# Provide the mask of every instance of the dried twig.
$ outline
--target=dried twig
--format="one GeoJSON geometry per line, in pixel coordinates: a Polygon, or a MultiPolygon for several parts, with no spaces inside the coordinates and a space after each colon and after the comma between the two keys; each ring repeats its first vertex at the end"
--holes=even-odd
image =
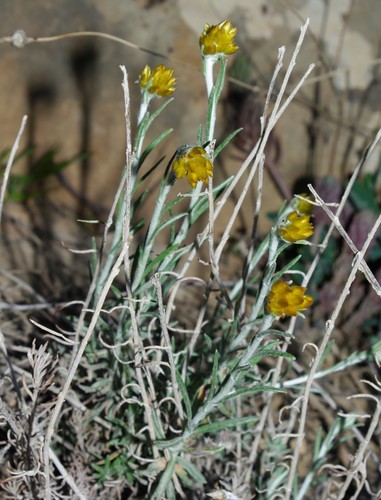
{"type": "Polygon", "coordinates": [[[21,125],[10,153],[6,166],[4,173],[3,180],[0,192],[0,232],[1,230],[1,219],[3,211],[3,208],[6,190],[10,173],[16,153],[19,147],[19,144],[27,121],[27,117],[25,114],[22,119],[21,125]]]}
{"type": "MultiPolygon", "coordinates": [[[[115,279],[119,273],[128,251],[130,242],[127,240],[124,245],[110,272],[109,276],[101,292],[97,302],[90,322],[86,332],[79,346],[71,365],[66,379],[61,391],[58,395],[57,402],[51,415],[45,437],[43,456],[43,460],[45,471],[45,496],[46,500],[51,500],[50,472],[49,461],[50,445],[55,429],[56,424],[66,397],[86,347],[98,323],[100,313],[109,291],[115,279]]],[[[127,73],[124,71],[124,91],[128,93],[125,101],[129,103],[127,77],[127,73]]],[[[127,148],[127,155],[126,162],[127,168],[131,168],[131,163],[132,159],[129,155],[129,148],[127,148]]],[[[130,123],[126,123],[127,133],[130,136],[130,123]]],[[[128,112],[126,110],[126,116],[129,116],[128,112]]],[[[82,329],[82,324],[78,327],[82,329]]]]}

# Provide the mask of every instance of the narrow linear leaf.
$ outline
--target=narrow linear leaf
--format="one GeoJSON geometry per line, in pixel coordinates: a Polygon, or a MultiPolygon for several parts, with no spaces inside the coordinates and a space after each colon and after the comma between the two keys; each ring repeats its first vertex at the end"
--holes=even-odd
{"type": "Polygon", "coordinates": [[[192,417],[192,412],[191,403],[187,389],[179,371],[176,368],[176,380],[179,386],[180,391],[184,402],[186,414],[189,421],[192,417]]]}
{"type": "Polygon", "coordinates": [[[145,222],[144,218],[140,218],[135,224],[133,224],[130,231],[132,235],[135,235],[141,229],[145,226],[145,222]]]}
{"type": "Polygon", "coordinates": [[[288,271],[293,268],[294,265],[300,260],[301,256],[302,255],[299,255],[293,259],[281,270],[275,274],[274,275],[274,282],[278,280],[288,271]]]}
{"type": "Polygon", "coordinates": [[[257,393],[264,392],[272,392],[283,393],[287,392],[285,390],[270,386],[256,386],[258,387],[253,387],[251,388],[238,390],[224,398],[223,401],[224,402],[240,396],[244,396],[257,393]]]}
{"type": "Polygon", "coordinates": [[[181,245],[179,244],[174,244],[173,247],[177,247],[173,252],[171,255],[171,261],[168,263],[166,263],[166,267],[162,268],[161,266],[157,267],[159,272],[164,270],[166,271],[170,271],[175,268],[178,262],[182,257],[188,253],[190,248],[191,248],[192,244],[190,244],[184,247],[180,248],[177,248],[181,245]]]}
{"type": "Polygon", "coordinates": [[[224,429],[238,426],[239,425],[246,425],[254,423],[258,421],[258,416],[249,416],[251,417],[246,417],[230,419],[200,426],[191,435],[198,435],[208,433],[217,432],[224,429]]]}
{"type": "Polygon", "coordinates": [[[152,419],[155,432],[156,436],[158,436],[159,439],[164,439],[165,436],[164,436],[161,423],[158,418],[157,414],[154,412],[153,411],[152,419]]]}
{"type": "Polygon", "coordinates": [[[177,463],[198,483],[204,484],[208,481],[206,479],[200,471],[189,461],[181,457],[177,457],[177,463]]]}
{"type": "Polygon", "coordinates": [[[165,499],[168,500],[176,500],[176,492],[173,484],[171,480],[166,489],[166,494],[165,499]]]}
{"type": "Polygon", "coordinates": [[[158,449],[162,450],[175,447],[183,440],[181,439],[183,438],[179,437],[177,438],[176,438],[168,440],[162,440],[160,439],[155,441],[155,445],[158,449]]]}
{"type": "Polygon", "coordinates": [[[293,337],[294,336],[290,333],[275,329],[268,329],[256,335],[259,337],[264,337],[269,335],[273,335],[284,338],[291,337],[293,337]]]}
{"type": "MultiPolygon", "coordinates": [[[[132,206],[133,208],[134,215],[138,207],[140,207],[143,203],[148,193],[148,189],[146,189],[141,192],[141,193],[134,201],[132,206]]],[[[136,183],[140,185],[141,184],[139,181],[136,183]]]]}
{"type": "Polygon", "coordinates": [[[180,480],[183,485],[187,488],[191,490],[193,490],[194,486],[194,480],[190,477],[188,475],[184,469],[177,463],[177,466],[175,470],[176,474],[180,480]]]}
{"type": "Polygon", "coordinates": [[[201,145],[202,143],[203,128],[201,124],[200,124],[198,128],[197,139],[197,145],[201,145]]]}
{"type": "Polygon", "coordinates": [[[155,147],[164,139],[171,133],[172,133],[174,129],[170,128],[171,129],[168,129],[162,133],[151,142],[145,149],[141,155],[139,159],[139,165],[138,169],[143,164],[145,160],[155,147]]]}
{"type": "Polygon", "coordinates": [[[179,196],[165,205],[164,206],[161,213],[161,216],[164,216],[166,212],[170,211],[176,205],[182,201],[182,198],[179,196]]]}
{"type": "Polygon", "coordinates": [[[150,115],[149,116],[147,120],[147,130],[151,125],[152,123],[159,115],[174,99],[173,97],[164,101],[162,105],[154,112],[150,115]]]}
{"type": "Polygon", "coordinates": [[[281,254],[289,247],[293,244],[288,242],[284,242],[280,244],[275,254],[275,258],[276,258],[281,254]]]}
{"type": "MultiPolygon", "coordinates": [[[[192,225],[208,208],[208,196],[201,196],[194,205],[190,214],[190,224],[192,225]]],[[[213,189],[213,197],[215,201],[225,188],[228,187],[234,178],[234,176],[231,176],[213,189]]]]}
{"type": "Polygon", "coordinates": [[[144,278],[151,274],[156,266],[158,264],[164,260],[166,256],[177,250],[177,249],[179,245],[175,244],[176,245],[172,245],[165,250],[161,253],[154,259],[150,262],[145,271],[143,277],[144,278]]]}
{"type": "Polygon", "coordinates": [[[214,152],[214,159],[216,159],[221,152],[231,141],[237,134],[243,130],[243,127],[242,127],[235,130],[224,139],[221,144],[218,145],[214,152]]]}
{"type": "Polygon", "coordinates": [[[218,381],[218,368],[219,354],[217,350],[216,349],[214,356],[212,372],[212,376],[210,392],[208,399],[210,399],[214,396],[216,389],[218,381]]]}
{"type": "Polygon", "coordinates": [[[188,215],[186,212],[182,212],[184,213],[177,214],[169,218],[159,225],[152,234],[151,240],[150,241],[154,239],[160,231],[161,231],[166,227],[170,225],[175,222],[175,221],[185,217],[188,215]]]}
{"type": "Polygon", "coordinates": [[[279,351],[279,350],[266,349],[262,351],[261,351],[255,355],[254,356],[249,363],[250,366],[253,366],[257,364],[265,357],[279,357],[286,358],[291,360],[295,360],[294,356],[286,352],[279,351]]]}
{"type": "Polygon", "coordinates": [[[144,173],[141,177],[135,184],[133,190],[133,192],[137,191],[137,190],[143,183],[157,168],[163,161],[165,157],[166,156],[162,156],[148,171],[144,173]]]}
{"type": "Polygon", "coordinates": [[[171,458],[168,462],[166,467],[161,476],[158,484],[156,489],[151,497],[152,500],[160,500],[164,497],[165,499],[169,497],[165,495],[172,480],[173,475],[176,462],[176,458],[171,458]]]}
{"type": "Polygon", "coordinates": [[[319,451],[321,447],[322,439],[322,427],[319,427],[317,433],[314,445],[313,460],[315,461],[318,459],[319,455],[319,451]]]}

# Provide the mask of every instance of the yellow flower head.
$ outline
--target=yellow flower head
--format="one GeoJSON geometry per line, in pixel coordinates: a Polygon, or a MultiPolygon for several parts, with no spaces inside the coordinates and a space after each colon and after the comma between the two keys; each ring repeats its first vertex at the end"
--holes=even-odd
{"type": "Polygon", "coordinates": [[[288,283],[280,280],[274,283],[268,296],[266,308],[267,312],[279,317],[292,316],[297,316],[298,313],[310,307],[313,301],[313,297],[305,294],[306,289],[307,288],[295,285],[291,285],[288,283]]]}
{"type": "Polygon", "coordinates": [[[213,177],[213,165],[206,151],[201,147],[186,147],[181,149],[176,160],[173,163],[172,167],[177,178],[181,179],[186,175],[188,181],[192,188],[196,187],[198,181],[208,182],[208,177],[213,177]]]}
{"type": "Polygon", "coordinates": [[[175,86],[176,78],[173,77],[173,69],[168,68],[163,65],[158,65],[152,70],[147,64],[140,74],[139,78],[139,82],[140,86],[143,90],[147,90],[150,94],[154,94],[161,97],[168,96],[172,94],[175,90],[175,86]]]}
{"type": "Polygon", "coordinates": [[[233,27],[230,21],[224,21],[216,25],[209,26],[211,25],[206,24],[202,33],[199,39],[199,43],[204,56],[209,55],[221,54],[228,55],[234,54],[238,50],[238,46],[234,41],[235,35],[236,37],[237,28],[233,27]]]}
{"type": "Polygon", "coordinates": [[[305,215],[299,216],[297,212],[295,211],[288,215],[286,221],[279,229],[279,234],[283,240],[292,243],[302,240],[304,240],[312,235],[314,231],[313,225],[310,221],[310,215],[305,215]]]}
{"type": "Polygon", "coordinates": [[[314,205],[305,200],[311,200],[311,203],[314,199],[313,196],[302,192],[301,196],[305,199],[295,198],[296,210],[297,211],[299,215],[311,215],[313,211],[314,207],[314,205]]]}

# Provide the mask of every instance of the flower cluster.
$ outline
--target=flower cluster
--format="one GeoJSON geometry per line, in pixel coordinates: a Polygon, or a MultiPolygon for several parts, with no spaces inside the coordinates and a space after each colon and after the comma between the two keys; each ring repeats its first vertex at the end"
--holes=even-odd
{"type": "Polygon", "coordinates": [[[173,77],[173,69],[167,67],[163,65],[156,66],[152,71],[147,64],[140,74],[139,79],[139,84],[143,91],[147,91],[148,93],[162,97],[171,95],[175,91],[175,86],[176,78],[173,77]]]}
{"type": "Polygon", "coordinates": [[[299,215],[297,211],[295,211],[288,215],[284,224],[280,227],[278,232],[282,239],[288,242],[293,243],[299,241],[304,240],[312,235],[314,231],[313,225],[310,219],[310,215],[299,215]]]}
{"type": "Polygon", "coordinates": [[[200,147],[194,147],[184,146],[186,147],[180,148],[176,159],[173,163],[172,167],[177,178],[181,179],[186,175],[188,181],[192,188],[196,187],[198,180],[207,183],[208,181],[208,177],[213,177],[213,164],[204,148],[200,147]]]}
{"type": "Polygon", "coordinates": [[[235,54],[239,47],[234,41],[235,35],[236,37],[237,28],[233,27],[230,21],[224,21],[216,25],[210,25],[206,24],[202,33],[199,39],[199,43],[204,56],[220,54],[227,55],[235,54]]]}
{"type": "Polygon", "coordinates": [[[266,308],[268,313],[270,313],[278,317],[293,316],[297,316],[298,313],[308,308],[313,303],[313,297],[305,294],[306,288],[296,285],[291,285],[288,283],[280,280],[274,283],[268,296],[266,308]]]}

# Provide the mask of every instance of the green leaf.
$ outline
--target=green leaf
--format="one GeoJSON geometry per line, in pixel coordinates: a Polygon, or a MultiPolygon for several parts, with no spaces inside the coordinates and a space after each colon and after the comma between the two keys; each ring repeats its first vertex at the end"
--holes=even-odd
{"type": "Polygon", "coordinates": [[[166,227],[172,224],[176,221],[187,216],[188,215],[187,211],[182,213],[174,215],[163,222],[157,226],[155,230],[152,234],[151,239],[150,241],[154,239],[160,231],[161,231],[166,227]]]}
{"type": "Polygon", "coordinates": [[[182,437],[178,437],[168,440],[164,440],[160,439],[155,441],[155,445],[158,449],[162,450],[175,447],[180,443],[182,442],[182,437]]]}
{"type": "MultiPolygon", "coordinates": [[[[170,261],[166,263],[166,267],[164,269],[159,265],[158,269],[156,270],[161,271],[169,271],[175,268],[178,262],[184,255],[188,254],[192,246],[192,244],[177,249],[173,252],[172,257],[170,261]]],[[[181,245],[177,243],[178,244],[172,244],[173,248],[177,248],[181,245]]]]}
{"type": "MultiPolygon", "coordinates": [[[[132,213],[135,214],[136,210],[143,204],[146,197],[148,193],[148,189],[146,189],[141,192],[141,194],[135,199],[134,200],[132,206],[132,213]]],[[[140,186],[141,182],[140,180],[135,184],[140,186]]]]}
{"type": "Polygon", "coordinates": [[[213,344],[213,342],[211,338],[208,334],[204,333],[203,338],[203,339],[205,342],[207,349],[211,349],[213,344]]]}
{"type": "Polygon", "coordinates": [[[289,247],[293,244],[289,242],[281,242],[281,243],[278,248],[275,254],[275,255],[276,260],[278,256],[289,247]]]}
{"type": "Polygon", "coordinates": [[[177,459],[177,463],[198,483],[205,484],[207,481],[205,477],[203,475],[191,462],[179,456],[177,459]]]}
{"type": "Polygon", "coordinates": [[[130,231],[132,235],[134,235],[141,229],[145,226],[145,220],[144,218],[140,218],[136,223],[131,226],[131,230],[130,231]]]}
{"type": "MultiPolygon", "coordinates": [[[[176,462],[176,458],[172,458],[167,462],[167,466],[161,475],[159,482],[156,489],[153,494],[150,498],[153,500],[160,500],[164,497],[165,498],[169,498],[164,494],[167,493],[167,489],[172,480],[173,475],[176,462]]],[[[174,497],[169,497],[172,498],[174,497]]]]}
{"type": "Polygon", "coordinates": [[[201,146],[202,144],[202,138],[203,128],[201,124],[200,124],[198,128],[197,141],[198,142],[196,142],[198,146],[201,146]]]}
{"type": "Polygon", "coordinates": [[[238,390],[235,392],[229,395],[221,401],[223,401],[224,402],[231,399],[241,396],[244,396],[256,393],[265,392],[269,392],[285,393],[286,391],[282,389],[277,388],[270,386],[259,386],[255,387],[238,390]]]}
{"type": "MultiPolygon", "coordinates": [[[[208,208],[208,196],[200,196],[194,205],[190,214],[190,224],[192,225],[208,208]]],[[[213,189],[213,199],[216,200],[220,195],[226,187],[228,187],[234,178],[234,176],[230,177],[221,183],[213,189]]]]}
{"type": "Polygon", "coordinates": [[[175,206],[182,201],[182,198],[180,197],[176,197],[175,199],[164,205],[164,206],[161,212],[161,217],[163,217],[167,212],[172,210],[174,206],[175,206]]]}
{"type": "Polygon", "coordinates": [[[223,89],[226,71],[227,65],[227,58],[224,56],[220,56],[222,57],[219,57],[220,68],[213,89],[215,92],[215,96],[218,100],[220,96],[223,89]]]}
{"type": "Polygon", "coordinates": [[[197,428],[191,435],[198,435],[208,433],[217,432],[224,429],[233,427],[237,427],[239,425],[246,425],[254,423],[260,419],[256,416],[251,416],[249,417],[245,417],[229,419],[212,423],[210,424],[203,425],[197,428]]]}
{"type": "Polygon", "coordinates": [[[164,439],[165,436],[164,436],[162,428],[162,424],[159,420],[158,416],[156,412],[152,412],[152,416],[153,426],[155,431],[156,437],[157,435],[159,439],[164,439]]]}
{"type": "Polygon", "coordinates": [[[321,447],[322,439],[322,427],[319,427],[317,433],[314,445],[313,461],[316,461],[319,455],[319,451],[321,447]]]}
{"type": "Polygon", "coordinates": [[[180,391],[184,402],[186,414],[189,421],[192,417],[192,412],[191,403],[187,389],[185,384],[181,376],[180,372],[176,369],[176,380],[179,386],[180,391]]]}
{"type": "Polygon", "coordinates": [[[164,101],[162,105],[155,111],[150,115],[147,121],[147,129],[149,128],[152,123],[159,115],[174,99],[173,97],[164,101]]]}
{"type": "Polygon", "coordinates": [[[212,372],[212,376],[210,392],[208,399],[208,400],[212,398],[215,394],[216,389],[218,381],[218,368],[219,354],[217,350],[216,349],[214,356],[212,372]]]}
{"type": "Polygon", "coordinates": [[[27,174],[11,174],[8,185],[7,201],[19,202],[43,196],[47,191],[47,189],[35,184],[40,182],[51,176],[60,172],[74,162],[82,159],[89,155],[83,154],[77,155],[70,159],[61,161],[56,161],[55,156],[57,155],[57,151],[53,149],[42,155],[33,165],[31,171],[27,174]]]}
{"type": "Polygon", "coordinates": [[[176,251],[179,245],[175,244],[170,246],[165,250],[161,253],[147,265],[147,267],[143,275],[143,279],[153,273],[154,268],[161,262],[165,259],[165,257],[176,251]]]}
{"type": "Polygon", "coordinates": [[[277,329],[269,329],[257,334],[256,336],[261,337],[267,336],[269,335],[273,335],[284,338],[289,338],[294,336],[291,333],[282,331],[277,329]]]}
{"type": "Polygon", "coordinates": [[[214,159],[216,159],[221,152],[231,141],[237,134],[243,130],[243,128],[242,127],[235,130],[231,133],[223,140],[221,144],[218,145],[214,152],[214,159]]]}
{"type": "Polygon", "coordinates": [[[370,173],[366,173],[361,180],[357,180],[354,184],[351,191],[349,195],[350,199],[357,209],[359,211],[369,209],[378,214],[379,214],[380,209],[375,191],[376,182],[375,181],[374,174],[370,173]]]}
{"type": "Polygon", "coordinates": [[[157,168],[162,162],[164,160],[165,156],[163,156],[146,172],[145,172],[135,185],[133,189],[133,192],[135,192],[140,185],[150,176],[152,172],[154,172],[157,168]]]}
{"type": "Polygon", "coordinates": [[[165,498],[167,500],[176,500],[176,492],[173,483],[171,482],[173,481],[169,482],[166,489],[166,493],[165,498]]]}
{"type": "Polygon", "coordinates": [[[299,255],[293,259],[278,272],[275,275],[274,273],[273,282],[275,282],[278,280],[286,273],[291,269],[292,269],[297,262],[298,262],[301,257],[301,255],[299,255]]]}
{"type": "Polygon", "coordinates": [[[155,147],[164,139],[171,133],[172,133],[174,129],[170,128],[163,132],[150,143],[145,149],[141,155],[139,159],[138,170],[139,170],[142,164],[143,164],[145,160],[155,147]]]}
{"type": "Polygon", "coordinates": [[[259,352],[253,356],[249,363],[250,366],[253,366],[257,364],[265,357],[279,357],[286,358],[291,360],[295,360],[295,356],[292,355],[286,352],[279,351],[279,350],[268,349],[264,349],[259,352]]]}

